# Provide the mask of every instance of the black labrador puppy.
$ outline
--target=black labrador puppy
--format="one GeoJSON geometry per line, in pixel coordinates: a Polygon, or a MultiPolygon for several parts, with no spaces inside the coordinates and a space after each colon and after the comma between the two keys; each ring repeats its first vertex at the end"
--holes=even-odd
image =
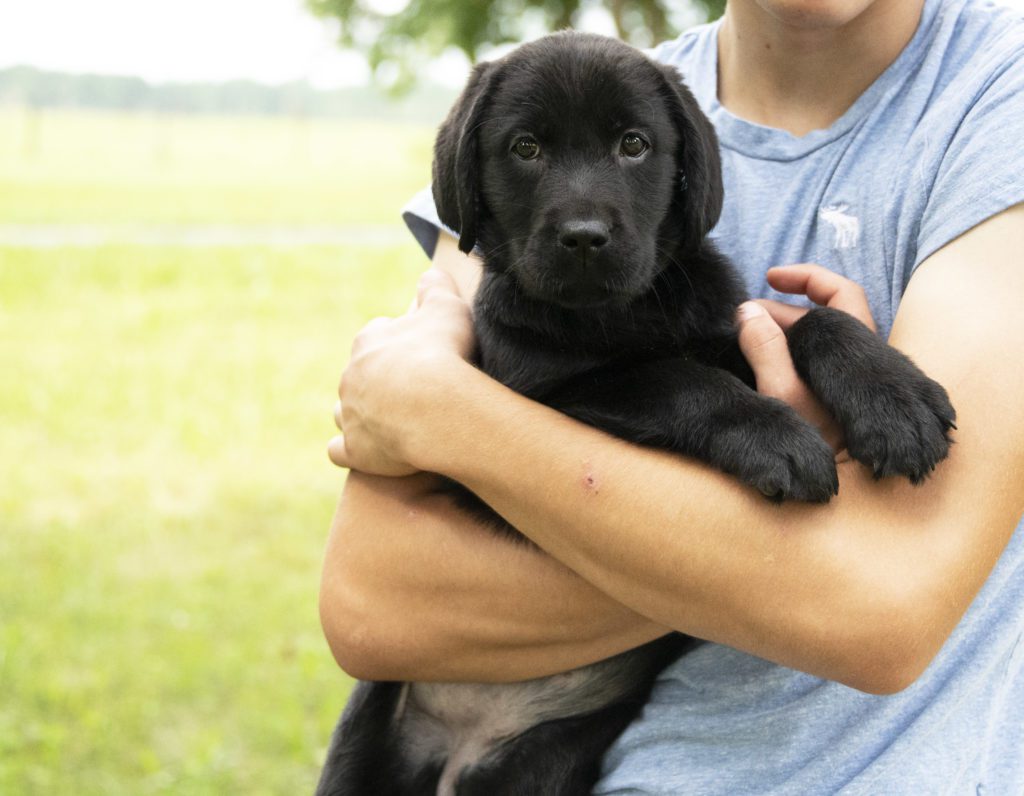
{"type": "MultiPolygon", "coordinates": [[[[832,452],[816,431],[784,403],[758,394],[737,344],[733,313],[745,297],[737,273],[705,237],[719,218],[723,195],[716,135],[677,73],[618,41],[595,36],[564,32],[523,46],[501,61],[479,65],[439,132],[435,152],[433,192],[442,221],[459,232],[462,251],[480,250],[486,267],[474,308],[479,367],[508,387],[631,442],[670,450],[710,463],[776,500],[828,501],[839,486],[832,452]]],[[[359,683],[334,735],[317,794],[450,794],[482,796],[588,793],[599,774],[600,757],[643,706],[659,671],[697,642],[676,633],[634,650],[568,673],[515,684],[359,683]]],[[[947,455],[955,414],[942,388],[851,316],[831,309],[813,309],[793,326],[788,339],[798,373],[843,427],[851,456],[871,467],[876,477],[901,475],[919,483],[947,455]]],[[[464,497],[462,503],[484,517],[497,518],[482,502],[464,497]]]]}

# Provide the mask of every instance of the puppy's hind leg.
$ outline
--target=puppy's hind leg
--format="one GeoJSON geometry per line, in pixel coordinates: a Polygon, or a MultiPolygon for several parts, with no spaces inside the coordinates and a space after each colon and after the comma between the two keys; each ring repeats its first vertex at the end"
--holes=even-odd
{"type": "Polygon", "coordinates": [[[398,682],[361,682],[357,683],[333,734],[315,796],[433,796],[441,766],[431,765],[413,767],[404,759],[396,739],[396,714],[405,691],[405,684],[398,682]]]}
{"type": "Polygon", "coordinates": [[[499,749],[492,758],[463,773],[456,785],[456,796],[588,796],[600,776],[600,765],[603,754],[639,712],[643,702],[635,701],[615,704],[592,714],[543,723],[514,739],[511,750],[506,755],[499,749]]]}
{"type": "Polygon", "coordinates": [[[788,337],[791,354],[799,375],[843,428],[850,455],[871,468],[876,478],[902,474],[914,483],[923,481],[947,454],[951,443],[949,432],[955,425],[955,412],[943,387],[925,375],[908,357],[889,345],[852,316],[831,308],[818,308],[810,311],[791,328],[788,337]]]}

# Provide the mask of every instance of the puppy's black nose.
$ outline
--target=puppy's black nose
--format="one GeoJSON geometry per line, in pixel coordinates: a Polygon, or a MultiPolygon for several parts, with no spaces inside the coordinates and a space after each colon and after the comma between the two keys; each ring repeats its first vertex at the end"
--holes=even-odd
{"type": "Polygon", "coordinates": [[[606,224],[597,220],[588,220],[584,221],[569,221],[560,225],[558,231],[560,244],[565,248],[579,252],[596,251],[608,243],[610,233],[606,224]]]}

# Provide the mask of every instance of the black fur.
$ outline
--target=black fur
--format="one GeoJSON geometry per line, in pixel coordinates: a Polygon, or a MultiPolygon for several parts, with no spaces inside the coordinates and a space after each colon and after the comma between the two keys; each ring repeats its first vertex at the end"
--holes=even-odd
{"type": "MultiPolygon", "coordinates": [[[[705,237],[718,220],[723,197],[717,138],[675,70],[656,64],[626,45],[601,37],[564,33],[526,45],[499,62],[479,65],[439,133],[435,150],[434,193],[441,220],[460,233],[460,249],[481,251],[486,267],[474,309],[480,368],[507,386],[626,440],[700,458],[777,500],[828,501],[839,487],[832,452],[816,431],[784,403],[756,393],[751,372],[739,352],[733,318],[745,296],[735,270],[705,237]],[[539,145],[537,158],[518,156],[515,142],[526,136],[539,145]],[[638,156],[627,154],[624,136],[639,135],[650,147],[638,156]]],[[[789,336],[797,371],[843,426],[851,456],[871,466],[876,477],[902,475],[919,483],[947,453],[955,414],[943,389],[850,315],[817,308],[794,325],[789,336]]],[[[620,671],[597,675],[589,688],[608,689],[608,697],[595,709],[582,691],[577,697],[588,707],[495,741],[488,753],[460,771],[454,792],[468,794],[583,794],[595,783],[601,755],[645,702],[658,671],[696,642],[676,634],[610,660],[631,678],[629,689],[615,689],[620,671]]],[[[407,711],[398,707],[397,684],[361,684],[335,735],[318,794],[433,794],[445,760],[443,755],[409,769],[407,711]]],[[[481,502],[463,491],[463,504],[516,534],[481,502]]]]}

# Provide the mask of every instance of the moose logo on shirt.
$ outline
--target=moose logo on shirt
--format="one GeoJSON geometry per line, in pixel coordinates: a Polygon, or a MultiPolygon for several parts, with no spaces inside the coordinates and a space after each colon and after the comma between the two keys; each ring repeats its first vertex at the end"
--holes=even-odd
{"type": "Polygon", "coordinates": [[[818,216],[832,227],[834,234],[833,248],[840,249],[853,248],[857,246],[860,236],[860,223],[859,218],[848,213],[849,207],[848,203],[839,203],[822,207],[819,211],[818,216]]]}

